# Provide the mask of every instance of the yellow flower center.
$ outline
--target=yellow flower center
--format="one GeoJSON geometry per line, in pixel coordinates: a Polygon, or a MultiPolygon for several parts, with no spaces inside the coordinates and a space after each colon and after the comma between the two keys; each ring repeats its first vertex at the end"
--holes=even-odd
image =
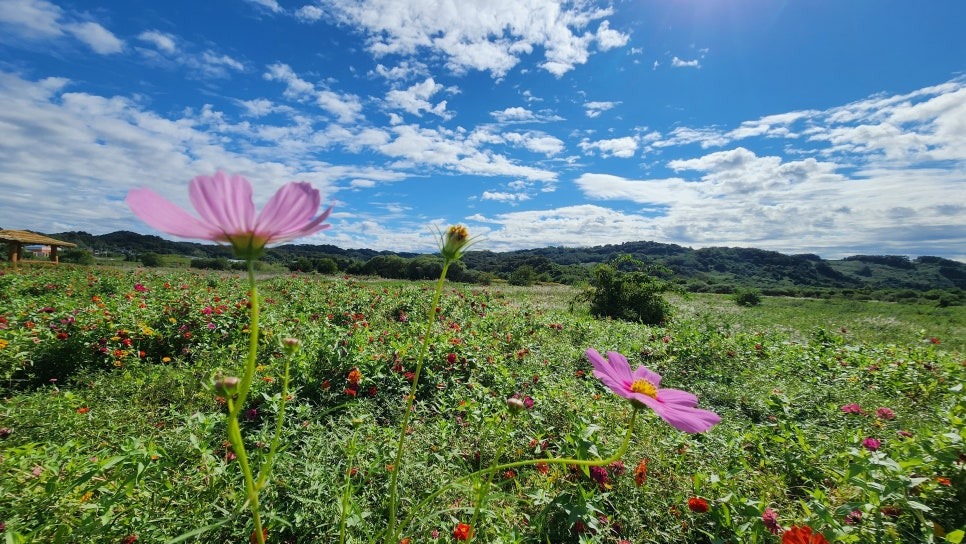
{"type": "Polygon", "coordinates": [[[643,379],[639,379],[634,381],[631,386],[631,391],[649,396],[653,398],[657,398],[657,389],[652,383],[648,381],[643,379]]]}

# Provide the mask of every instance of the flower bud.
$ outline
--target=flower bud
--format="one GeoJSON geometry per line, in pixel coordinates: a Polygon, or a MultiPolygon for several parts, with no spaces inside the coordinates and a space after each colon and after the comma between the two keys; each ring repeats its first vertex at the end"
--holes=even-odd
{"type": "Polygon", "coordinates": [[[455,225],[450,227],[442,237],[440,252],[445,259],[450,261],[454,261],[459,259],[470,240],[468,229],[462,225],[455,225]]]}
{"type": "Polygon", "coordinates": [[[514,414],[518,413],[525,409],[525,405],[524,401],[519,398],[515,397],[511,397],[506,399],[506,403],[509,410],[514,414]]]}
{"type": "Polygon", "coordinates": [[[237,392],[238,387],[241,382],[240,378],[231,376],[219,378],[215,381],[214,388],[215,391],[219,396],[230,397],[234,396],[237,392]]]}
{"type": "Polygon", "coordinates": [[[293,355],[298,351],[300,347],[300,343],[299,339],[291,337],[287,337],[282,340],[282,343],[285,353],[290,356],[293,355]]]}

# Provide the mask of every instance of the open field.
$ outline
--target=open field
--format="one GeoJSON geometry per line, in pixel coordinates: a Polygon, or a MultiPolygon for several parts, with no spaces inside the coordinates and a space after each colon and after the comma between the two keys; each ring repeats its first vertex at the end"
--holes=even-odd
{"type": "MultiPolygon", "coordinates": [[[[765,298],[761,306],[744,309],[719,294],[674,298],[675,318],[663,327],[594,319],[582,308],[569,308],[575,290],[561,286],[482,287],[447,284],[431,334],[402,466],[392,467],[396,435],[431,301],[433,284],[280,274],[260,279],[261,331],[258,373],[243,424],[249,455],[257,461],[271,442],[281,395],[281,337],[300,338],[278,460],[261,500],[273,542],[374,542],[386,527],[389,472],[399,471],[402,534],[413,542],[453,542],[460,523],[473,523],[477,542],[780,542],[762,520],[767,507],[775,511],[780,527],[808,525],[836,542],[960,542],[966,523],[966,450],[962,444],[966,414],[966,308],[849,301],[765,298]],[[701,407],[720,414],[722,422],[703,434],[683,434],[647,410],[640,413],[623,459],[589,471],[553,458],[593,459],[610,457],[623,440],[631,405],[602,385],[584,355],[586,348],[617,351],[663,375],[662,387],[685,389],[699,396],[701,407]],[[476,469],[531,459],[545,461],[471,477],[476,469]],[[513,394],[533,404],[514,416],[505,403],[513,394]]],[[[249,296],[244,278],[229,274],[91,267],[0,268],[0,371],[4,401],[0,408],[0,519],[8,542],[167,542],[189,534],[183,541],[244,542],[251,531],[237,459],[226,440],[224,408],[212,388],[213,375],[238,373],[248,340],[249,296]]]]}

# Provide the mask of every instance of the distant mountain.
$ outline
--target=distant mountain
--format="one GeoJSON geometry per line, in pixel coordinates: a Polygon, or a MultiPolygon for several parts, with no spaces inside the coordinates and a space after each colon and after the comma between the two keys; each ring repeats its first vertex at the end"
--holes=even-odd
{"type": "MultiPolygon", "coordinates": [[[[466,270],[495,277],[507,278],[520,267],[528,266],[543,280],[571,283],[587,279],[594,265],[607,262],[621,255],[630,255],[642,261],[667,267],[692,290],[724,290],[737,286],[755,287],[779,292],[783,289],[817,288],[854,289],[907,289],[921,291],[936,289],[966,289],[966,264],[939,257],[924,256],[913,259],[903,256],[881,255],[857,255],[838,260],[826,260],[811,254],[790,255],[753,248],[714,247],[695,250],[677,245],[642,241],[583,248],[552,247],[504,252],[470,251],[461,260],[466,270]]],[[[136,257],[144,253],[174,254],[198,258],[231,258],[231,248],[219,245],[169,241],[155,236],[119,231],[103,235],[94,235],[84,232],[55,233],[49,236],[77,244],[96,253],[113,253],[136,257]]],[[[287,264],[300,260],[333,259],[342,270],[362,270],[364,263],[376,257],[396,256],[406,259],[417,257],[416,253],[400,253],[362,249],[344,249],[331,245],[288,244],[266,250],[266,260],[287,264]]]]}

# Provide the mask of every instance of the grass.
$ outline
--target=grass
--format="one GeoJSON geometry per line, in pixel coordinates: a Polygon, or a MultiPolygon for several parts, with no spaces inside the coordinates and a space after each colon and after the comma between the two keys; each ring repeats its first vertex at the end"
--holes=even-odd
{"type": "MultiPolygon", "coordinates": [[[[963,463],[964,309],[867,302],[765,298],[761,306],[741,309],[725,296],[697,295],[674,300],[675,320],[661,328],[592,318],[581,308],[569,309],[574,290],[559,286],[485,288],[449,284],[444,294],[415,408],[400,478],[401,514],[412,542],[452,541],[456,524],[470,522],[482,486],[488,491],[475,531],[480,542],[778,542],[760,521],[765,506],[776,509],[783,527],[807,524],[842,542],[952,540],[965,525],[963,463]],[[681,434],[649,412],[642,413],[624,461],[593,473],[565,465],[529,466],[496,473],[491,483],[472,471],[498,463],[555,457],[601,458],[616,451],[631,407],[594,379],[584,349],[616,350],[664,375],[662,386],[691,390],[724,421],[706,434],[681,434]],[[534,406],[511,419],[504,400],[514,394],[532,399],[534,406]],[[690,511],[688,498],[707,499],[708,513],[690,511]],[[881,441],[876,452],[862,446],[866,437],[881,441]],[[427,502],[434,489],[461,481],[427,502]],[[856,403],[863,412],[846,414],[841,407],[856,403]],[[846,523],[858,511],[863,522],[846,523]]],[[[223,407],[211,389],[212,375],[238,371],[246,338],[247,302],[242,280],[232,274],[58,266],[6,268],[0,280],[0,376],[5,377],[0,425],[0,518],[8,541],[93,542],[244,541],[251,530],[237,468],[225,439],[223,407]]],[[[298,336],[304,349],[292,372],[295,388],[283,431],[284,447],[263,498],[273,542],[376,542],[387,517],[385,501],[396,430],[429,304],[430,284],[282,275],[260,279],[264,315],[258,377],[243,432],[256,459],[272,434],[279,389],[279,337],[298,336]],[[355,368],[364,378],[352,395],[346,375],[355,368]]]]}

